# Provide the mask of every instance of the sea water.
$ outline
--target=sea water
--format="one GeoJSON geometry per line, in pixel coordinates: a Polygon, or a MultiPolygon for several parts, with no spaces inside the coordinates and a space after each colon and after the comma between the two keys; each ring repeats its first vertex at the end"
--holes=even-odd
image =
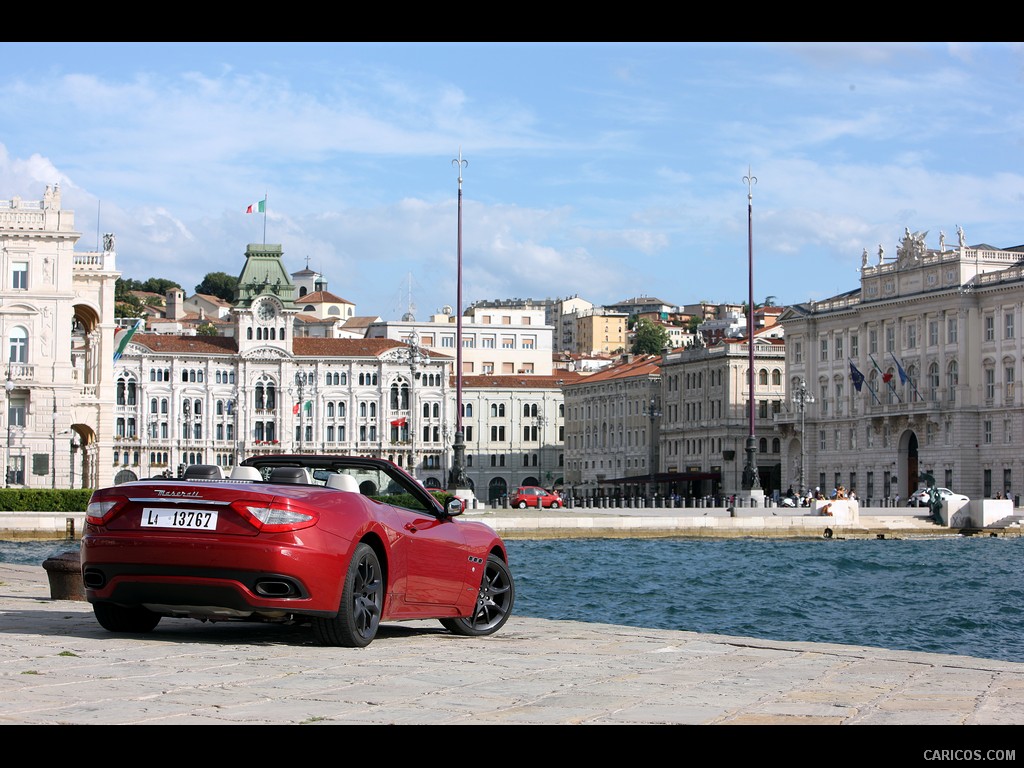
{"type": "MultiPolygon", "coordinates": [[[[780,640],[836,643],[951,654],[1024,662],[1024,538],[978,536],[901,539],[801,540],[769,539],[591,539],[511,540],[506,542],[517,592],[514,615],[780,640]]],[[[78,549],[78,541],[0,541],[0,562],[40,565],[46,558],[78,549]]]]}

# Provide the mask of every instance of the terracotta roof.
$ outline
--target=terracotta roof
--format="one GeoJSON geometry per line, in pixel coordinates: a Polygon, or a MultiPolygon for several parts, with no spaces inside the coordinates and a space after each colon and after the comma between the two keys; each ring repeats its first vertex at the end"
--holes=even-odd
{"type": "Polygon", "coordinates": [[[338,303],[353,304],[352,302],[327,291],[317,291],[305,295],[297,299],[295,303],[338,303]]]}
{"type": "Polygon", "coordinates": [[[357,338],[324,338],[302,337],[293,339],[293,351],[296,356],[333,357],[362,357],[377,356],[391,349],[408,346],[399,341],[380,338],[373,339],[357,338]]]}
{"type": "Polygon", "coordinates": [[[237,354],[237,342],[233,337],[213,336],[169,335],[136,333],[131,339],[130,343],[139,345],[153,352],[177,354],[237,354]]]}
{"type": "Polygon", "coordinates": [[[367,327],[373,323],[380,322],[381,318],[378,316],[356,316],[348,318],[344,323],[344,326],[361,327],[367,327]]]}
{"type": "Polygon", "coordinates": [[[208,294],[197,293],[191,298],[199,297],[211,303],[226,307],[232,307],[231,303],[226,301],[219,296],[208,294]]]}
{"type": "Polygon", "coordinates": [[[661,371],[661,363],[662,359],[660,355],[641,355],[628,362],[615,363],[583,378],[589,383],[622,378],[629,378],[643,376],[659,375],[661,371]]]}

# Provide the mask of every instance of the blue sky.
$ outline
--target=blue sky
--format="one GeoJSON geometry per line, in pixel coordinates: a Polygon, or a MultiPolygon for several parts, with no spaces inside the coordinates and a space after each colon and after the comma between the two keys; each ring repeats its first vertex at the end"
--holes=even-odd
{"type": "Polygon", "coordinates": [[[601,305],[644,294],[675,304],[747,300],[747,171],[753,174],[754,301],[773,296],[784,305],[857,288],[862,250],[894,256],[904,230],[927,231],[928,246],[955,243],[958,224],[970,244],[1023,245],[1024,46],[1014,43],[0,43],[0,198],[40,199],[46,184],[61,183],[64,207],[75,209],[82,251],[98,248],[100,232],[117,233],[118,267],[129,278],[166,277],[192,292],[208,271],[241,272],[246,244],[264,242],[264,217],[244,214],[246,206],[268,195],[265,242],[282,244],[289,271],[310,267],[325,274],[330,291],[356,304],[358,314],[397,319],[412,306],[419,319],[457,301],[458,171],[452,161],[463,153],[463,307],[478,299],[582,297],[601,305]]]}

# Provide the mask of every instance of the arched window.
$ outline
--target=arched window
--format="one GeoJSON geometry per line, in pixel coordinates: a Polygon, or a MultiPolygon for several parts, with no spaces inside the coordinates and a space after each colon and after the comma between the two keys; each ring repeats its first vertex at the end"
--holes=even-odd
{"type": "Polygon", "coordinates": [[[758,373],[758,384],[764,386],[768,385],[768,373],[767,369],[760,369],[758,373]]]}
{"type": "Polygon", "coordinates": [[[18,326],[11,329],[9,340],[9,349],[10,353],[9,362],[16,363],[28,363],[28,333],[26,329],[18,326]]]}
{"type": "Polygon", "coordinates": [[[949,363],[947,370],[947,385],[948,389],[947,398],[950,401],[955,401],[956,397],[956,389],[958,385],[958,362],[954,360],[949,363]]]}
{"type": "Polygon", "coordinates": [[[778,369],[773,369],[772,374],[772,385],[777,386],[781,385],[782,381],[782,372],[778,369]]]}

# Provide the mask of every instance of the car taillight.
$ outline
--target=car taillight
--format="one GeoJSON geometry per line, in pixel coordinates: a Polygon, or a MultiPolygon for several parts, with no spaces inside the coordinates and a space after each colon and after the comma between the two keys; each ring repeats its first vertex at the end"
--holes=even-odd
{"type": "Polygon", "coordinates": [[[318,515],[309,512],[299,511],[273,502],[269,504],[256,504],[240,502],[231,505],[256,528],[266,532],[273,532],[297,530],[313,526],[318,522],[318,515]]]}
{"type": "Polygon", "coordinates": [[[113,516],[116,511],[126,503],[126,499],[122,498],[115,498],[98,501],[90,501],[86,510],[86,522],[95,525],[103,525],[113,516]]]}

